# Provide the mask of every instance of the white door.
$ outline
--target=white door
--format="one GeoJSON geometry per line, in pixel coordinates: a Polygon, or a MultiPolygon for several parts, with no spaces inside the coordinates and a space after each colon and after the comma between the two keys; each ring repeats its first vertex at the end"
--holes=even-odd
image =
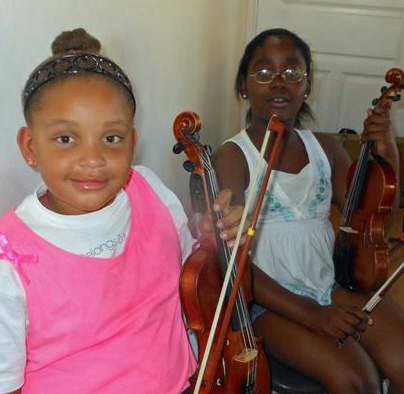
{"type": "MultiPolygon", "coordinates": [[[[251,38],[263,30],[278,27],[283,27],[293,31],[304,39],[312,49],[314,62],[314,88],[309,101],[315,113],[317,121],[317,131],[336,132],[345,127],[361,132],[367,108],[371,108],[372,98],[379,97],[381,86],[386,85],[384,78],[388,69],[395,67],[404,69],[404,0],[251,0],[250,25],[251,38]]],[[[404,98],[393,106],[393,118],[398,130],[398,135],[404,136],[404,98]]]]}

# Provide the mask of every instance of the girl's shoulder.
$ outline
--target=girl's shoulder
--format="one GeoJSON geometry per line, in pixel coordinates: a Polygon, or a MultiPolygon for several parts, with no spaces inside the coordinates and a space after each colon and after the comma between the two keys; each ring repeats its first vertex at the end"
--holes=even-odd
{"type": "Polygon", "coordinates": [[[152,186],[156,185],[157,186],[161,186],[165,184],[163,182],[152,169],[143,165],[137,165],[132,167],[132,168],[135,172],[139,174],[152,186]]]}
{"type": "Polygon", "coordinates": [[[243,150],[239,144],[232,140],[227,140],[224,144],[220,146],[214,154],[212,158],[212,163],[216,170],[222,172],[222,171],[239,174],[248,172],[248,165],[247,160],[245,154],[243,150]]]}
{"type": "Polygon", "coordinates": [[[217,175],[219,182],[219,184],[222,189],[227,188],[233,190],[234,202],[242,204],[244,201],[244,190],[248,187],[249,181],[249,169],[247,159],[240,145],[232,139],[227,141],[222,145],[219,148],[212,157],[212,163],[217,175]]]}
{"type": "Polygon", "coordinates": [[[239,144],[238,145],[235,141],[229,140],[223,143],[217,150],[214,154],[211,161],[215,162],[219,160],[224,160],[235,159],[242,162],[244,158],[244,162],[246,163],[245,156],[242,149],[239,144]]]}
{"type": "Polygon", "coordinates": [[[338,139],[331,133],[319,132],[313,132],[313,136],[314,135],[324,151],[327,157],[332,168],[334,168],[335,164],[341,161],[350,161],[348,154],[343,146],[342,142],[338,139]]]}
{"type": "Polygon", "coordinates": [[[179,199],[173,191],[165,185],[165,184],[157,175],[153,170],[145,166],[141,165],[137,165],[132,167],[137,173],[141,175],[148,184],[159,198],[169,209],[177,207],[176,210],[181,212],[181,216],[184,215],[182,205],[179,199]]]}

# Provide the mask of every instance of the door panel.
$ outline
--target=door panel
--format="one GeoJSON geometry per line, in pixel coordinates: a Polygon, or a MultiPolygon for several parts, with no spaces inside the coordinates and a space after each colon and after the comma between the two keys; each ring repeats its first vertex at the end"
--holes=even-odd
{"type": "MultiPolygon", "coordinates": [[[[400,0],[255,0],[252,4],[251,37],[263,30],[276,27],[283,27],[293,31],[303,38],[312,48],[314,63],[314,73],[313,90],[308,102],[315,112],[317,123],[314,128],[321,131],[334,132],[343,127],[351,128],[361,132],[363,121],[366,116],[366,109],[371,107],[371,100],[380,95],[380,87],[386,84],[384,79],[387,71],[393,67],[404,68],[404,2],[400,0]]],[[[397,134],[404,137],[404,99],[400,102],[393,104],[392,118],[397,126],[397,134]]]]}

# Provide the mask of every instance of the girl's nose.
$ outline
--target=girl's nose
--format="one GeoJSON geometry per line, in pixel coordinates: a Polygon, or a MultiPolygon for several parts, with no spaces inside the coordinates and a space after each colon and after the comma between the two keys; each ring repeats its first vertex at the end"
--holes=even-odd
{"type": "Polygon", "coordinates": [[[83,147],[80,158],[79,163],[81,166],[86,167],[95,168],[104,166],[106,163],[106,161],[102,153],[102,148],[96,145],[89,145],[83,147]]]}
{"type": "Polygon", "coordinates": [[[269,84],[270,87],[278,86],[282,86],[285,85],[285,82],[283,78],[282,73],[278,72],[274,73],[273,79],[269,84]]]}

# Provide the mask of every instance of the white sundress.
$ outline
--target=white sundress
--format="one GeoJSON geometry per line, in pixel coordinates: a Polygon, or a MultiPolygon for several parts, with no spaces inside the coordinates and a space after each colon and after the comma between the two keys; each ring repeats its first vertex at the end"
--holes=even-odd
{"type": "MultiPolygon", "coordinates": [[[[251,254],[252,261],[273,279],[286,288],[297,294],[312,298],[322,305],[329,305],[331,301],[331,292],[334,282],[334,269],[332,257],[334,241],[334,233],[329,218],[332,193],[331,176],[331,169],[327,158],[321,146],[310,130],[296,130],[305,146],[310,161],[297,175],[274,170],[271,175],[257,225],[257,229],[251,254]]],[[[259,157],[259,153],[244,129],[225,143],[232,142],[238,145],[245,155],[251,179],[254,173],[259,157]]],[[[265,162],[262,169],[255,195],[257,198],[267,166],[265,162]]],[[[248,196],[249,188],[244,192],[248,196]]]]}

